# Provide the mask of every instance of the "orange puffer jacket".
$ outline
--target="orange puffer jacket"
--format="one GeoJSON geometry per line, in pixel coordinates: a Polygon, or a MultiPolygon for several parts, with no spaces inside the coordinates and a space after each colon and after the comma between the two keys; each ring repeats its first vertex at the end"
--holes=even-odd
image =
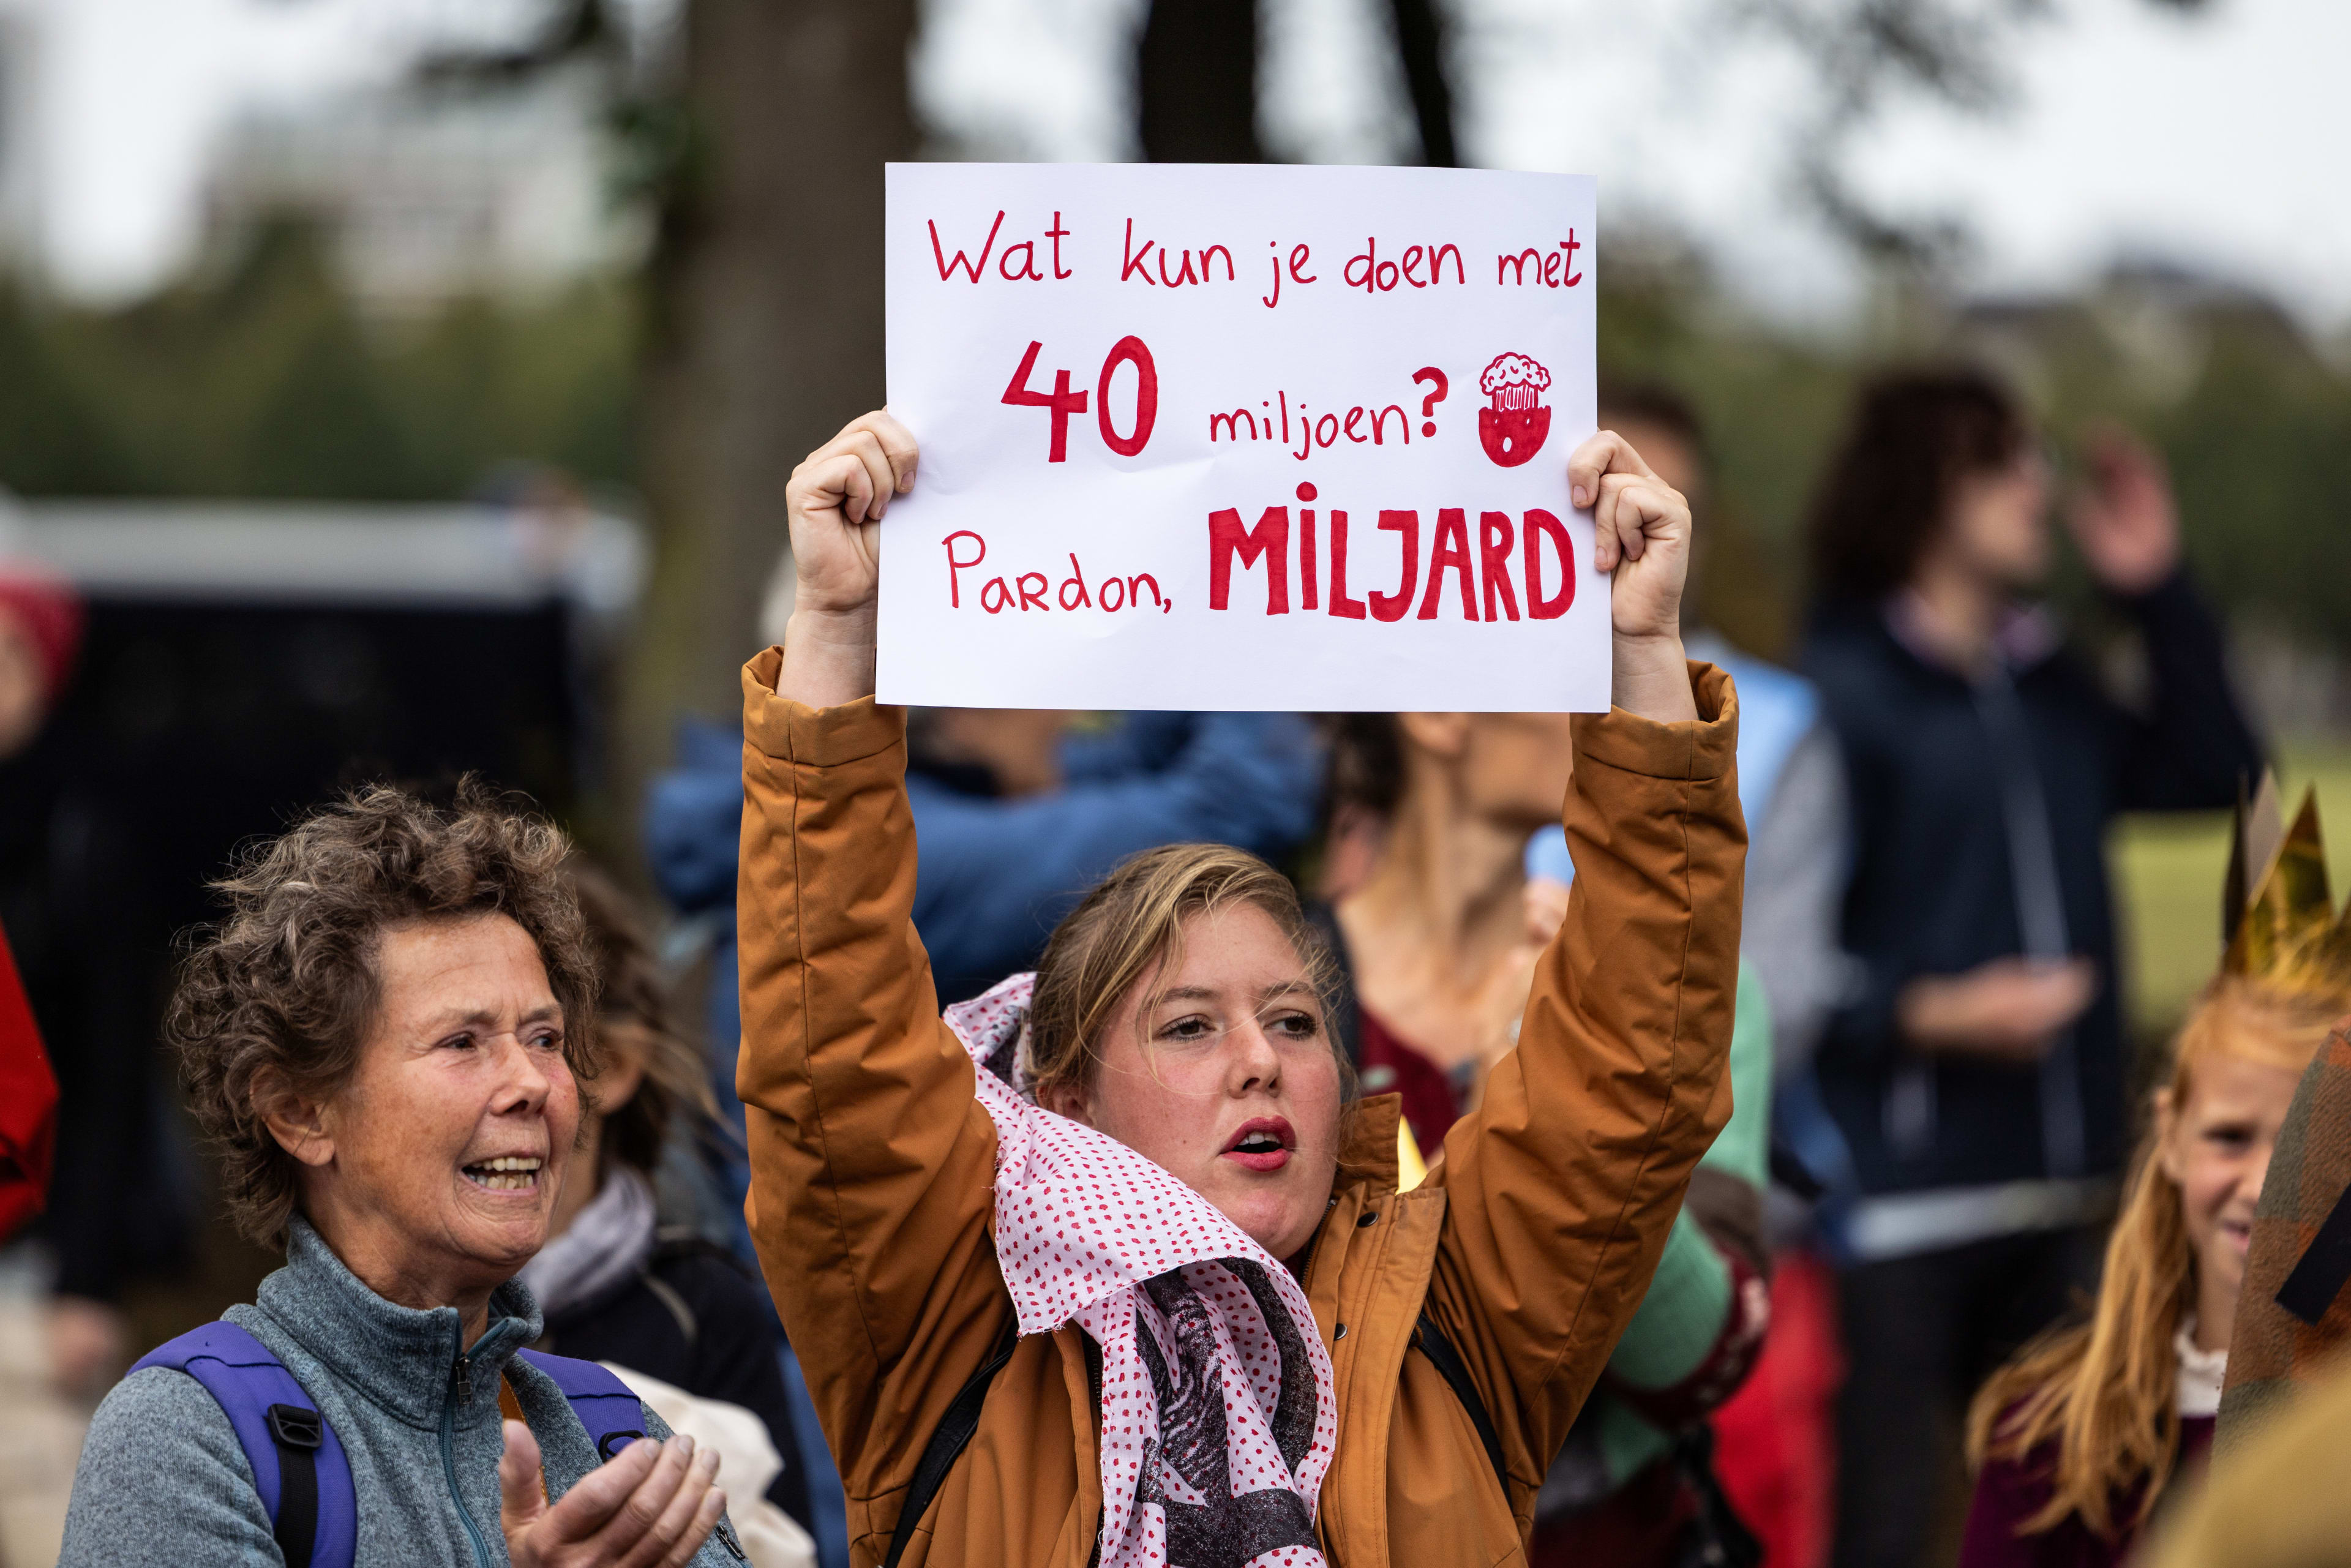
{"type": "MultiPolygon", "coordinates": [[[[1579,869],[1568,920],[1540,965],[1517,1049],[1489,1077],[1481,1108],[1454,1128],[1427,1182],[1397,1192],[1394,1096],[1357,1105],[1327,1218],[1314,1240],[1303,1281],[1334,1365],[1340,1437],[1320,1499],[1319,1536],[1335,1568],[1487,1566],[1520,1560],[1537,1488],[1654,1271],[1695,1163],[1726,1121],[1745,840],[1734,775],[1735,696],[1720,672],[1693,664],[1700,722],[1660,726],[1621,712],[1579,717],[1565,821],[1579,869]],[[1471,1415],[1412,1337],[1424,1306],[1458,1351],[1499,1434],[1510,1481],[1500,1487],[1471,1415]]],[[[745,809],[739,904],[744,1041],[737,1082],[748,1113],[752,1234],[847,1490],[852,1563],[880,1562],[923,1451],[952,1400],[999,1343],[1013,1312],[990,1243],[996,1131],[974,1093],[973,1061],[939,1018],[927,961],[911,920],[915,840],[904,789],[904,713],[869,700],[815,711],[778,696],[778,650],[746,666],[745,809]]],[[[1098,1459],[1083,1332],[1074,1327],[1021,1340],[988,1393],[977,1429],[912,1537],[904,1568],[1086,1568],[1101,1516],[1098,1459]]]]}

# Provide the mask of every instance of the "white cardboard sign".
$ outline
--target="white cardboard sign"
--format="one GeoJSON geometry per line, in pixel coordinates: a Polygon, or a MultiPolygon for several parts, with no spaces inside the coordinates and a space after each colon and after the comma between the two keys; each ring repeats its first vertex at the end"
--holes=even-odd
{"type": "Polygon", "coordinates": [[[1585,177],[1419,168],[893,164],[887,172],[887,368],[890,407],[922,444],[920,480],[882,527],[878,695],[894,704],[1056,708],[1588,711],[1606,708],[1610,690],[1608,581],[1591,570],[1592,523],[1568,504],[1566,457],[1594,428],[1594,184],[1585,177]]]}

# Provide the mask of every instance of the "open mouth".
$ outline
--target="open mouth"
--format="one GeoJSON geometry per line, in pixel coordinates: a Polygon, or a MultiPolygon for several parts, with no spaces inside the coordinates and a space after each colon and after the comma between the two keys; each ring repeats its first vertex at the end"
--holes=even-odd
{"type": "Polygon", "coordinates": [[[1245,1124],[1235,1133],[1222,1155],[1249,1169],[1259,1171],[1280,1170],[1286,1165],[1295,1143],[1294,1134],[1288,1121],[1280,1118],[1258,1118],[1245,1124]]]}
{"type": "Polygon", "coordinates": [[[536,1188],[544,1162],[538,1156],[502,1156],[460,1167],[468,1181],[489,1191],[530,1191],[536,1188]]]}

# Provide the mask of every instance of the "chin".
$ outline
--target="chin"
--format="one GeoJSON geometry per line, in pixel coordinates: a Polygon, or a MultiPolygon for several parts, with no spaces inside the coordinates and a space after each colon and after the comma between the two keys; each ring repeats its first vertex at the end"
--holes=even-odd
{"type": "Polygon", "coordinates": [[[544,1214],[502,1219],[470,1217],[468,1221],[454,1228],[465,1252],[486,1269],[501,1270],[509,1277],[544,1248],[549,1238],[549,1221],[544,1214]]]}
{"type": "Polygon", "coordinates": [[[1311,1217],[1301,1217],[1288,1203],[1261,1199],[1224,1207],[1228,1217],[1256,1242],[1278,1259],[1284,1259],[1311,1238],[1313,1228],[1311,1217]]]}

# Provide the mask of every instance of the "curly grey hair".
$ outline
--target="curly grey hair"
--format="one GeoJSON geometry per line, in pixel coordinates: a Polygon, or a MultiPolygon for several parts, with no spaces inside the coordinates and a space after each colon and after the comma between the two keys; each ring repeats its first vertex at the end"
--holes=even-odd
{"type": "Polygon", "coordinates": [[[164,1022],[165,1041],[178,1055],[195,1120],[221,1153],[224,1195],[237,1229],[258,1243],[280,1245],[298,1199],[298,1164],[271,1136],[258,1096],[273,1082],[307,1099],[329,1100],[349,1082],[381,1002],[376,961],[381,933],[394,925],[497,913],[511,918],[535,940],[565,1020],[565,1060],[582,1082],[593,1076],[592,1040],[600,985],[591,947],[564,862],[570,845],[560,830],[530,811],[507,808],[493,792],[468,779],[445,809],[389,786],[357,789],[276,838],[245,851],[232,873],[213,885],[229,905],[225,920],[195,935],[164,1022]]]}

